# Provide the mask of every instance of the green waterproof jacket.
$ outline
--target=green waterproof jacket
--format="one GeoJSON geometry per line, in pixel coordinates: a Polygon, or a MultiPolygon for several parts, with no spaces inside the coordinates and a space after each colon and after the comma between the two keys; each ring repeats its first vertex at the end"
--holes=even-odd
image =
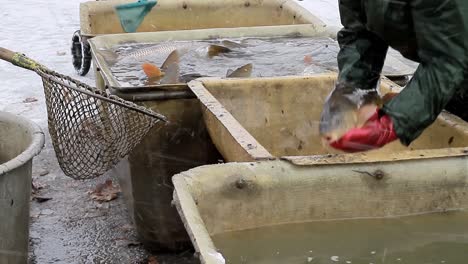
{"type": "MultiPolygon", "coordinates": [[[[423,130],[433,123],[437,117],[452,99],[468,95],[468,80],[468,0],[339,0],[339,8],[343,29],[339,31],[337,36],[340,47],[338,58],[339,73],[338,82],[347,82],[358,88],[365,89],[375,89],[383,66],[387,51],[389,46],[401,52],[404,57],[419,62],[420,64],[413,77],[400,94],[384,106],[382,110],[392,118],[397,136],[403,144],[408,145],[421,134],[423,130]]],[[[468,110],[468,98],[463,99],[467,106],[464,110],[468,110]]]]}

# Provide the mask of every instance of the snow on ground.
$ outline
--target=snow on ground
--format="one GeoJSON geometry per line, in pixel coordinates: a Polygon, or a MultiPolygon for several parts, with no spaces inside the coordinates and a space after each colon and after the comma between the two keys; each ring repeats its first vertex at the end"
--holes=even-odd
{"type": "Polygon", "coordinates": [[[338,5],[339,0],[300,0],[302,1],[297,1],[299,4],[311,12],[322,20],[322,21],[331,26],[342,27],[339,14],[338,5]]]}
{"type": "MultiPolygon", "coordinates": [[[[0,111],[6,111],[26,117],[40,125],[46,133],[46,144],[41,154],[34,159],[33,176],[36,183],[45,185],[39,194],[53,199],[44,203],[31,202],[31,259],[33,263],[142,263],[148,254],[138,245],[134,246],[135,234],[129,223],[122,197],[102,206],[90,200],[87,191],[110,176],[106,176],[101,179],[79,182],[67,178],[59,169],[47,131],[47,115],[41,79],[33,72],[16,67],[4,61],[0,61],[0,111]],[[36,98],[35,102],[23,102],[28,98],[36,98]]],[[[93,71],[83,78],[76,75],[71,63],[70,42],[73,32],[79,28],[79,3],[85,0],[21,0],[19,1],[2,1],[0,12],[0,25],[1,31],[0,46],[22,53],[56,71],[80,80],[94,86],[94,76],[93,71]]],[[[340,26],[337,7],[337,0],[306,0],[298,2],[331,25],[340,26]]],[[[186,259],[180,256],[165,257],[158,256],[160,263],[187,263],[186,259]]]]}
{"type": "MultiPolygon", "coordinates": [[[[41,63],[64,74],[77,77],[71,64],[70,41],[73,32],[79,28],[79,3],[85,0],[66,1],[54,0],[22,0],[20,1],[4,1],[0,10],[2,36],[0,40],[0,46],[14,51],[21,52],[41,63]],[[62,52],[66,52],[65,56],[58,56],[62,52]]],[[[43,95],[42,84],[39,77],[35,73],[13,66],[5,61],[0,61],[0,79],[2,86],[0,90],[0,110],[16,113],[29,118],[43,126],[46,125],[45,99],[43,95]],[[36,97],[39,101],[28,105],[21,102],[28,97],[36,97]]],[[[92,84],[94,76],[91,74],[81,79],[92,84]]]]}

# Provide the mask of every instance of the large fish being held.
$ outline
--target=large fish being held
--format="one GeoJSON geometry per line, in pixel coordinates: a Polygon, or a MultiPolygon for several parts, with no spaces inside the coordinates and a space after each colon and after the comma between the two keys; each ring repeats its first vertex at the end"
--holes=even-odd
{"type": "Polygon", "coordinates": [[[381,108],[384,104],[398,94],[394,93],[387,93],[385,96],[381,97],[376,90],[369,91],[357,90],[345,84],[338,83],[326,99],[321,115],[319,127],[319,133],[325,144],[338,140],[342,136],[350,129],[355,128],[362,127],[365,123],[375,112],[377,108],[381,108]]]}

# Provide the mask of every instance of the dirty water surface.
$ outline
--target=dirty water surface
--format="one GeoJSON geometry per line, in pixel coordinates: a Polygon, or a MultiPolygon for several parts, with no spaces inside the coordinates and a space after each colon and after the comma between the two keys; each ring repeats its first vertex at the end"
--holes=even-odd
{"type": "MultiPolygon", "coordinates": [[[[161,67],[172,51],[176,50],[180,53],[179,58],[179,75],[197,75],[213,77],[226,77],[230,71],[251,63],[252,67],[251,77],[269,77],[303,75],[334,71],[338,71],[336,57],[339,51],[339,44],[329,37],[297,37],[251,38],[238,38],[192,41],[169,41],[158,43],[130,43],[117,45],[108,50],[102,49],[100,51],[108,64],[113,75],[122,87],[141,86],[159,84],[162,79],[156,80],[147,77],[142,68],[143,63],[150,63],[161,67]],[[208,52],[210,44],[227,47],[230,51],[211,56],[208,52]]],[[[400,71],[385,64],[383,71],[384,73],[400,71]]]]}
{"type": "Polygon", "coordinates": [[[271,264],[280,263],[296,264],[303,263],[324,264],[333,263],[380,264],[429,264],[454,263],[459,264],[466,263],[468,256],[468,211],[462,211],[456,212],[438,213],[398,218],[325,221],[296,224],[289,224],[221,234],[213,236],[214,244],[223,255],[227,263],[242,263],[271,264]]]}
{"type": "Polygon", "coordinates": [[[234,70],[244,65],[252,63],[252,77],[263,77],[282,76],[299,74],[310,69],[309,65],[315,66],[317,71],[323,71],[329,69],[334,69],[335,60],[339,47],[331,38],[244,38],[240,39],[234,38],[227,43],[223,40],[189,41],[175,41],[152,44],[143,43],[139,44],[132,43],[115,46],[113,50],[119,56],[117,62],[111,68],[112,73],[122,86],[140,86],[153,84],[144,74],[141,65],[146,62],[161,66],[171,52],[176,49],[181,53],[179,64],[181,75],[197,73],[203,76],[218,77],[226,77],[228,70],[234,70]],[[212,44],[227,47],[231,50],[225,53],[221,52],[215,56],[208,56],[208,48],[212,44]],[[157,52],[145,53],[150,49],[158,50],[157,52]],[[309,61],[303,62],[306,55],[310,56],[309,61]],[[140,52],[141,56],[133,56],[140,52]]]}

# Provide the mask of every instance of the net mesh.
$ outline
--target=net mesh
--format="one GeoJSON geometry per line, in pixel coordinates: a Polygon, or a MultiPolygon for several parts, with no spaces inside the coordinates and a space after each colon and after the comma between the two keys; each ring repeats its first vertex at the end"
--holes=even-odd
{"type": "Polygon", "coordinates": [[[127,101],[103,91],[89,86],[71,78],[47,69],[41,69],[36,72],[42,77],[47,106],[49,131],[54,149],[60,166],[64,173],[68,176],[75,179],[88,179],[98,177],[113,167],[119,160],[127,155],[156,124],[163,124],[164,117],[146,108],[127,101]]]}

